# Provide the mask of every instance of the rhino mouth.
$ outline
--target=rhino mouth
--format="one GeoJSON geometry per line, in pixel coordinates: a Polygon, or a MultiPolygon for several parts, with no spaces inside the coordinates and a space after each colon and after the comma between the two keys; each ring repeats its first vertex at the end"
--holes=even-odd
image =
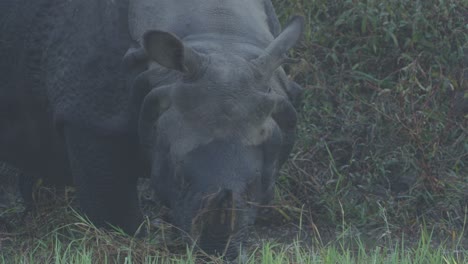
{"type": "Polygon", "coordinates": [[[206,253],[212,255],[219,255],[232,260],[238,256],[240,248],[245,236],[246,231],[249,227],[245,222],[246,209],[240,209],[241,206],[236,205],[236,200],[232,190],[226,189],[221,189],[217,192],[209,195],[204,198],[202,204],[202,208],[192,220],[191,227],[191,236],[196,239],[198,246],[206,253]]]}

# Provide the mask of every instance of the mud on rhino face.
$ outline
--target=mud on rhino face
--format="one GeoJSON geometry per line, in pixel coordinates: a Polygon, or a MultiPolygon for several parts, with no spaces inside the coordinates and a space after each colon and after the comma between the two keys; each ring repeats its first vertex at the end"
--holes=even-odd
{"type": "Polygon", "coordinates": [[[266,203],[272,198],[274,183],[278,170],[290,152],[294,139],[296,114],[287,97],[272,90],[273,81],[276,70],[287,60],[284,55],[299,39],[302,31],[303,19],[295,16],[278,37],[259,55],[254,58],[246,58],[227,52],[200,52],[170,33],[159,31],[149,31],[144,36],[144,49],[148,57],[159,64],[154,72],[161,79],[167,78],[159,73],[166,71],[174,80],[149,89],[140,108],[139,136],[151,166],[151,174],[156,194],[173,212],[173,222],[196,240],[199,246],[209,253],[235,255],[245,235],[246,228],[253,223],[256,213],[256,205],[266,203]]]}

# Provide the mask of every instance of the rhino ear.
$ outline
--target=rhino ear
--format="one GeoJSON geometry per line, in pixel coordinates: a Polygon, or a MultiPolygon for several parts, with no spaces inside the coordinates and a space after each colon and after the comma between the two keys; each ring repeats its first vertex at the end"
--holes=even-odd
{"type": "Polygon", "coordinates": [[[286,58],[285,56],[288,50],[292,48],[298,42],[301,37],[303,33],[304,25],[304,18],[301,16],[294,16],[288,23],[280,34],[267,47],[264,54],[253,60],[251,62],[269,78],[274,71],[280,66],[284,63],[292,61],[292,60],[286,58]]]}
{"type": "Polygon", "coordinates": [[[157,30],[146,31],[143,37],[143,45],[148,57],[164,67],[182,72],[195,73],[200,69],[203,62],[203,56],[189,47],[185,46],[179,38],[171,33],[157,30]]]}

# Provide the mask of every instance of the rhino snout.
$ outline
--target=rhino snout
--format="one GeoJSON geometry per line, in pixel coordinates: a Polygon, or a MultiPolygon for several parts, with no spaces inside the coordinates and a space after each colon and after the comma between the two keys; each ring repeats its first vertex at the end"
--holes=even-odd
{"type": "Polygon", "coordinates": [[[218,255],[222,255],[228,258],[234,258],[238,256],[240,244],[243,240],[244,234],[248,225],[245,220],[248,212],[245,209],[241,201],[236,201],[235,195],[233,191],[229,189],[222,189],[217,192],[203,198],[202,207],[192,221],[191,232],[192,237],[196,239],[200,248],[208,254],[218,255]]]}

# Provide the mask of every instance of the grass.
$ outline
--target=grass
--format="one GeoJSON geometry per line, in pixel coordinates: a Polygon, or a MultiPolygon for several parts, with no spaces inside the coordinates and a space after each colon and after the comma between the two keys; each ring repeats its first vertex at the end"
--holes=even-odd
{"type": "MultiPolygon", "coordinates": [[[[47,188],[39,188],[36,196],[37,201],[35,210],[24,216],[18,211],[15,217],[27,217],[22,221],[12,221],[14,232],[0,232],[0,263],[145,263],[223,263],[223,260],[195,251],[193,245],[188,245],[178,239],[170,225],[162,223],[156,224],[147,219],[142,227],[147,228],[148,236],[140,237],[129,236],[117,228],[110,230],[99,229],[73,209],[74,200],[73,188],[67,188],[65,195],[59,196],[47,188]]],[[[464,247],[463,240],[465,236],[468,219],[464,219],[463,228],[450,239],[441,240],[434,237],[435,231],[424,225],[419,226],[419,232],[412,237],[400,236],[389,236],[382,240],[376,239],[370,242],[367,236],[353,224],[349,224],[343,219],[339,229],[331,237],[326,238],[325,230],[313,230],[307,227],[307,223],[300,217],[291,240],[285,240],[273,235],[266,237],[258,237],[246,245],[241,256],[233,262],[240,263],[414,263],[466,263],[468,259],[468,250],[464,247]]],[[[263,231],[261,226],[252,233],[252,238],[263,231]]],[[[288,232],[284,227],[279,227],[279,232],[288,232]]]]}
{"type": "MultiPolygon", "coordinates": [[[[278,181],[276,199],[266,217],[258,221],[278,232],[268,240],[258,239],[243,258],[248,263],[467,263],[468,171],[468,1],[464,0],[353,0],[273,0],[283,25],[292,14],[302,14],[307,22],[304,40],[289,56],[303,59],[300,64],[285,66],[289,75],[304,87],[303,101],[300,107],[297,144],[278,181]],[[290,225],[297,225],[291,241],[277,238],[290,225]]],[[[208,258],[190,248],[173,242],[166,228],[154,229],[152,238],[133,239],[116,230],[110,232],[97,229],[73,212],[66,200],[53,205],[41,204],[35,214],[26,218],[26,228],[14,219],[10,233],[0,233],[0,263],[104,263],[117,261],[123,263],[201,263],[208,258]]],[[[0,216],[17,214],[17,209],[0,212],[0,216]]]]}
{"type": "MultiPolygon", "coordinates": [[[[468,141],[467,137],[468,113],[468,2],[455,0],[439,1],[368,1],[276,0],[275,4],[283,21],[295,12],[306,16],[308,24],[304,44],[290,55],[303,59],[302,64],[288,68],[290,75],[305,87],[295,152],[280,179],[278,195],[281,204],[288,208],[303,208],[308,222],[320,226],[339,227],[343,219],[363,232],[379,237],[389,235],[414,234],[422,223],[436,229],[438,237],[445,238],[462,228],[468,206],[468,141]]],[[[289,218],[298,219],[299,210],[289,210],[289,218]]]]}
{"type": "MultiPolygon", "coordinates": [[[[41,226],[20,227],[22,234],[8,234],[2,238],[1,242],[6,244],[0,253],[0,263],[138,263],[222,263],[222,260],[194,252],[190,247],[184,248],[180,245],[179,252],[169,251],[165,243],[154,239],[161,230],[153,230],[153,235],[148,238],[135,238],[124,234],[118,230],[108,231],[97,229],[85,219],[75,212],[66,204],[56,204],[52,207],[40,209],[47,217],[36,215],[33,222],[41,226]],[[46,222],[47,218],[60,216],[60,222],[55,222],[52,229],[48,229],[52,226],[46,222]],[[13,246],[8,246],[10,242],[13,246]]],[[[407,246],[404,238],[392,241],[387,241],[386,245],[369,246],[358,236],[347,238],[346,230],[334,240],[324,244],[315,239],[312,243],[307,243],[299,237],[287,244],[275,241],[259,241],[257,246],[252,247],[241,257],[235,262],[250,263],[398,263],[466,263],[468,259],[468,252],[462,249],[459,244],[439,243],[434,247],[432,233],[421,227],[421,234],[412,246],[407,246]]]]}

